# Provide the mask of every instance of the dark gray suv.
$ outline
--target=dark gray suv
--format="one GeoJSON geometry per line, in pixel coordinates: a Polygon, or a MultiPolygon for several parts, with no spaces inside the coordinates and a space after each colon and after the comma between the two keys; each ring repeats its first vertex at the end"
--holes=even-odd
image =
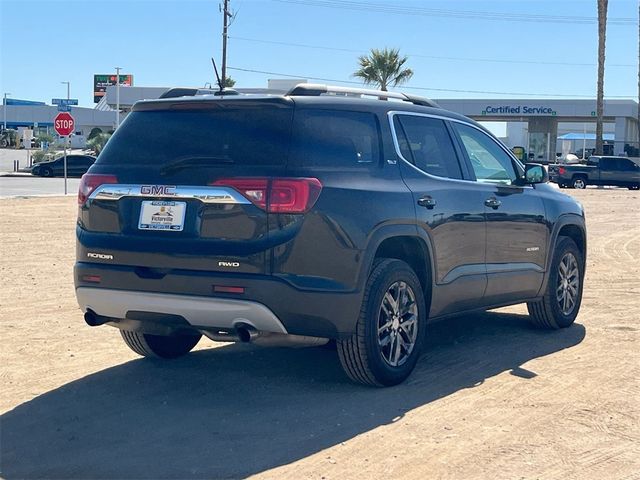
{"type": "Polygon", "coordinates": [[[400,383],[412,372],[423,346],[428,322],[467,312],[527,302],[532,322],[543,328],[568,327],[575,319],[581,303],[586,253],[585,219],[581,205],[548,184],[546,171],[539,164],[522,165],[496,138],[473,120],[441,109],[428,100],[402,94],[302,84],[285,95],[195,96],[138,102],[80,183],[75,290],[88,325],[108,324],[120,329],[126,344],[143,356],[171,358],[187,354],[204,335],[216,341],[239,341],[270,345],[319,345],[335,340],[341,363],[351,380],[380,387],[400,383]]]}

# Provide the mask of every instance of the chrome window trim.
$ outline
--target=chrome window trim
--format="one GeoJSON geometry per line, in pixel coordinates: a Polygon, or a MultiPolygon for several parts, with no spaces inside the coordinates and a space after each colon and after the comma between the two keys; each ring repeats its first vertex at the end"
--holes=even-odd
{"type": "Polygon", "coordinates": [[[103,184],[94,190],[89,197],[90,200],[104,200],[115,201],[125,197],[132,197],[174,199],[195,199],[204,203],[215,204],[250,204],[251,202],[232,188],[216,186],[171,186],[170,193],[159,194],[157,193],[142,193],[141,189],[144,185],[134,184],[103,184]]]}
{"type": "Polygon", "coordinates": [[[417,167],[411,162],[403,157],[401,152],[397,135],[393,119],[396,115],[405,115],[421,117],[433,118],[441,120],[459,123],[473,128],[484,134],[500,147],[509,157],[520,165],[524,169],[523,165],[503,144],[487,134],[484,130],[473,124],[459,119],[439,115],[398,110],[392,110],[387,113],[395,150],[399,158],[412,168],[421,173],[429,178],[445,181],[470,183],[478,185],[491,185],[507,187],[528,188],[534,188],[530,185],[523,185],[495,184],[487,182],[480,182],[476,180],[458,179],[433,175],[424,171],[417,167]]]}

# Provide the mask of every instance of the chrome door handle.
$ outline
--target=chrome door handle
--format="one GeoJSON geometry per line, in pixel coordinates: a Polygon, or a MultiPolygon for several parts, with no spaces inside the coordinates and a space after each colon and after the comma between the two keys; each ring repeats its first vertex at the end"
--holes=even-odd
{"type": "Polygon", "coordinates": [[[494,209],[498,209],[500,206],[502,202],[498,200],[494,197],[487,198],[484,202],[486,206],[494,209]]]}
{"type": "Polygon", "coordinates": [[[427,195],[420,198],[417,203],[419,205],[428,209],[432,209],[436,206],[437,202],[430,196],[427,195]]]}

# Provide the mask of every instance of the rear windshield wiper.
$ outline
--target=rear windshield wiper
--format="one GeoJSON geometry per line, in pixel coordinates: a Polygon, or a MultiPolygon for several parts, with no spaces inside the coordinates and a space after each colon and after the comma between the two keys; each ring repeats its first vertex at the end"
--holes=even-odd
{"type": "Polygon", "coordinates": [[[161,176],[186,168],[201,167],[208,167],[233,164],[235,162],[229,157],[225,155],[221,156],[195,156],[183,157],[167,164],[163,165],[160,171],[161,176]]]}

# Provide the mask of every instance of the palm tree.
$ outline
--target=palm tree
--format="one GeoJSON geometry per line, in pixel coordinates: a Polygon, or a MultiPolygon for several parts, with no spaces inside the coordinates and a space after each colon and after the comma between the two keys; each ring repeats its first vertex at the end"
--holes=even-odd
{"type": "Polygon", "coordinates": [[[597,84],[596,119],[596,155],[603,155],[603,121],[604,99],[604,79],[605,57],[606,31],[608,0],[597,0],[598,18],[598,61],[597,84]]]}
{"type": "Polygon", "coordinates": [[[402,68],[408,59],[407,55],[401,57],[398,49],[390,49],[386,48],[382,50],[372,49],[368,56],[360,56],[358,60],[360,67],[352,76],[361,78],[365,84],[373,84],[379,86],[380,90],[387,91],[388,87],[393,87],[407,82],[413,75],[413,71],[408,68],[402,68]]]}

